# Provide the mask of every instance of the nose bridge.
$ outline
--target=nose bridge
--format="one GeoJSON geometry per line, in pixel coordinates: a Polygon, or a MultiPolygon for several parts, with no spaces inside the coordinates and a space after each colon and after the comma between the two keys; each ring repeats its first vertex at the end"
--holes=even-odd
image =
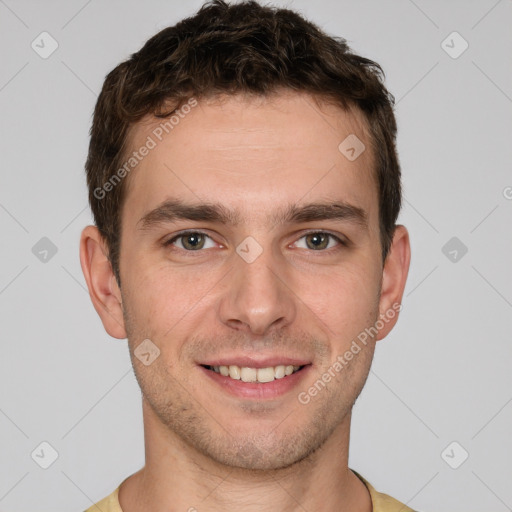
{"type": "Polygon", "coordinates": [[[253,237],[248,237],[237,246],[233,261],[234,269],[229,274],[230,280],[221,301],[220,312],[222,322],[233,328],[249,330],[257,334],[263,334],[271,328],[282,327],[292,322],[295,316],[295,306],[291,291],[284,283],[285,279],[279,275],[282,271],[281,261],[273,253],[271,247],[263,247],[253,237]]]}

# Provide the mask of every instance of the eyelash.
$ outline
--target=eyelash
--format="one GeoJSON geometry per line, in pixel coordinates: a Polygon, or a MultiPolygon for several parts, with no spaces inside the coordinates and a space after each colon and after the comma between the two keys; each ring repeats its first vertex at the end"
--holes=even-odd
{"type": "MultiPolygon", "coordinates": [[[[209,238],[213,240],[211,236],[204,232],[199,230],[186,230],[188,231],[183,231],[163,243],[164,247],[172,246],[175,241],[187,235],[194,234],[199,234],[209,238]]],[[[337,247],[346,247],[348,244],[338,236],[328,231],[318,230],[313,230],[303,234],[298,240],[300,240],[305,237],[312,234],[322,234],[327,235],[333,239],[339,244],[337,247]]],[[[182,249],[178,247],[174,249],[183,251],[188,253],[201,252],[205,249],[192,250],[182,249]]],[[[326,252],[336,248],[336,247],[332,247],[328,249],[317,250],[319,251],[310,250],[310,252],[326,252]]]]}

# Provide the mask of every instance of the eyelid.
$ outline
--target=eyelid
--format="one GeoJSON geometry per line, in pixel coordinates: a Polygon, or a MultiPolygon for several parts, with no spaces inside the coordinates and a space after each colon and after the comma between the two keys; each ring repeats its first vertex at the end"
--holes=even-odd
{"type": "MultiPolygon", "coordinates": [[[[299,240],[300,240],[306,236],[312,234],[324,234],[329,236],[337,241],[339,245],[347,247],[349,241],[347,240],[339,234],[334,233],[328,230],[322,229],[312,229],[305,232],[302,232],[301,236],[291,245],[295,244],[299,240]]],[[[328,248],[327,250],[311,251],[314,252],[324,252],[329,250],[328,248]]],[[[334,249],[333,247],[329,249],[334,249]]]]}
{"type": "MultiPolygon", "coordinates": [[[[172,235],[172,237],[163,242],[163,247],[172,246],[175,241],[184,236],[188,234],[200,234],[214,241],[213,237],[206,232],[200,229],[189,229],[178,232],[172,235]]],[[[201,250],[196,251],[186,251],[189,252],[201,252],[201,250]]],[[[177,247],[178,250],[182,248],[177,247]]]]}
{"type": "MultiPolygon", "coordinates": [[[[311,229],[306,231],[301,231],[301,235],[294,241],[292,245],[306,236],[312,234],[324,234],[329,236],[334,239],[342,246],[348,246],[348,241],[338,234],[336,234],[328,230],[322,229],[311,229]]],[[[179,232],[175,234],[167,240],[163,242],[163,246],[170,246],[179,238],[191,233],[196,234],[194,233],[200,234],[214,241],[213,237],[208,234],[207,232],[200,229],[188,229],[179,232]]],[[[205,249],[201,249],[197,251],[185,251],[188,252],[200,252],[205,249]]],[[[319,252],[323,252],[326,250],[318,251],[319,252]]],[[[178,247],[177,249],[182,249],[178,247]]]]}

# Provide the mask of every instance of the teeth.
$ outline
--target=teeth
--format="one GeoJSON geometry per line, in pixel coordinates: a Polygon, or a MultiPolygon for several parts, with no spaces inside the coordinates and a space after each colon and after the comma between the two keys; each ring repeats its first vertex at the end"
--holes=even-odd
{"type": "Polygon", "coordinates": [[[266,367],[268,368],[262,368],[257,370],[257,381],[261,383],[270,382],[274,380],[275,376],[275,372],[274,368],[270,367],[266,367]]]}
{"type": "Polygon", "coordinates": [[[275,377],[276,379],[280,379],[284,377],[285,375],[285,367],[284,365],[280,365],[275,367],[275,377]]]}
{"type": "Polygon", "coordinates": [[[236,380],[241,380],[244,382],[257,382],[264,383],[273,381],[275,379],[280,379],[290,375],[298,370],[301,366],[283,365],[272,367],[261,368],[241,367],[235,365],[225,366],[215,366],[209,367],[214,371],[226,377],[229,377],[236,380]]]}
{"type": "Polygon", "coordinates": [[[257,370],[253,368],[243,367],[241,369],[240,367],[241,380],[245,382],[256,382],[257,380],[257,370]]]}
{"type": "Polygon", "coordinates": [[[232,365],[230,366],[229,367],[229,377],[236,380],[240,380],[241,378],[240,368],[238,366],[232,365]]]}

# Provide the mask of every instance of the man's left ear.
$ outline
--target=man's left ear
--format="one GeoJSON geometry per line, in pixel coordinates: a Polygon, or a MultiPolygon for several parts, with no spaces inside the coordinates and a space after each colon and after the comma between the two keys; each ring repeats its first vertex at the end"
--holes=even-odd
{"type": "Polygon", "coordinates": [[[383,339],[393,328],[397,321],[408,273],[411,254],[409,236],[407,229],[401,225],[397,225],[394,234],[390,249],[384,264],[380,301],[379,302],[379,317],[384,325],[377,335],[377,340],[383,339]]]}

